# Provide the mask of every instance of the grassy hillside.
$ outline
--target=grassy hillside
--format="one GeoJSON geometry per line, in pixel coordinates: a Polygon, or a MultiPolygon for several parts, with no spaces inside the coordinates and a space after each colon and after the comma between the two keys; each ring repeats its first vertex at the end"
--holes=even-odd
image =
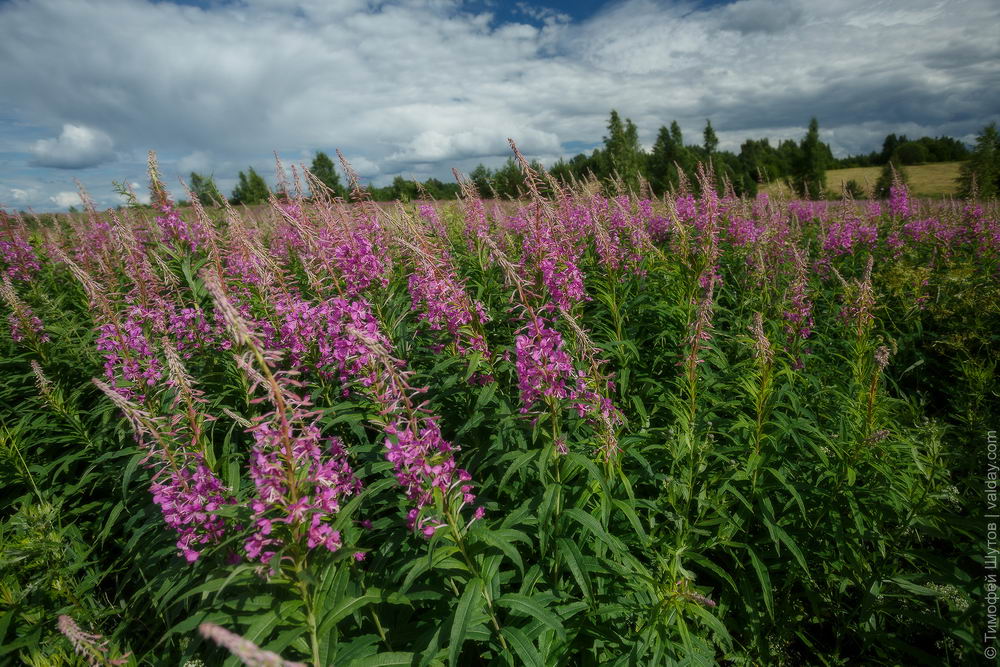
{"type": "MultiPolygon", "coordinates": [[[[943,197],[954,195],[957,190],[957,179],[961,162],[945,162],[910,166],[906,167],[909,182],[913,195],[921,197],[943,197]]],[[[830,196],[836,196],[841,192],[843,184],[853,179],[863,187],[867,184],[874,185],[880,175],[881,167],[860,167],[827,171],[827,186],[830,196]]],[[[782,182],[766,185],[762,190],[775,193],[788,190],[782,182]]]]}

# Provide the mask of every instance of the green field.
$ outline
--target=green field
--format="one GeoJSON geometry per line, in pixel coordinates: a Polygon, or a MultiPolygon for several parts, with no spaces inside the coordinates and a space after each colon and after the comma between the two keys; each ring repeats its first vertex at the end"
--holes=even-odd
{"type": "MultiPolygon", "coordinates": [[[[945,162],[910,166],[905,167],[911,191],[914,196],[936,198],[954,196],[957,191],[957,180],[961,162],[945,162]]],[[[880,175],[881,166],[828,170],[826,175],[828,195],[834,197],[839,195],[845,182],[854,180],[863,187],[873,187],[880,175]]],[[[783,183],[773,183],[762,187],[760,190],[771,193],[788,193],[788,187],[783,183]]]]}

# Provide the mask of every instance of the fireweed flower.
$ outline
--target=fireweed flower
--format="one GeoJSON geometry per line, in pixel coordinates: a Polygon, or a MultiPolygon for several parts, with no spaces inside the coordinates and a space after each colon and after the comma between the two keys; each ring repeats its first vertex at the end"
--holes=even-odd
{"type": "Polygon", "coordinates": [[[369,303],[363,299],[348,300],[340,297],[314,303],[297,296],[289,294],[279,296],[273,305],[278,318],[276,329],[266,332],[264,344],[269,350],[285,350],[288,365],[294,370],[306,373],[315,373],[324,378],[339,380],[346,396],[351,382],[357,382],[364,386],[370,386],[374,380],[370,372],[364,371],[370,362],[370,351],[353,332],[360,331],[373,338],[383,339],[369,303]]]}
{"type": "Polygon", "coordinates": [[[193,451],[185,445],[186,439],[175,426],[164,428],[162,419],[154,417],[123,395],[122,391],[93,378],[93,383],[119,408],[132,425],[138,442],[148,451],[143,464],[154,469],[150,490],[154,501],[160,508],[165,522],[178,534],[176,545],[181,555],[190,563],[200,558],[199,546],[220,542],[224,535],[226,527],[224,519],[212,513],[226,505],[234,502],[229,491],[206,464],[200,452],[193,451]]]}
{"type": "Polygon", "coordinates": [[[255,441],[249,466],[249,473],[257,492],[250,504],[253,517],[253,531],[243,546],[249,559],[268,563],[283,546],[304,544],[307,549],[323,548],[334,552],[342,546],[341,534],[332,528],[330,521],[339,510],[342,499],[359,491],[362,486],[348,463],[346,450],[338,438],[323,438],[319,427],[308,411],[309,400],[292,392],[292,388],[300,384],[290,379],[288,373],[275,373],[272,369],[277,357],[275,351],[265,349],[226,295],[217,276],[203,271],[202,276],[235,341],[248,348],[261,368],[256,370],[247,360],[237,357],[237,362],[251,380],[251,391],[262,385],[274,410],[260,418],[257,424],[249,429],[255,441]]]}
{"type": "Polygon", "coordinates": [[[436,258],[425,252],[417,252],[417,266],[408,279],[408,288],[411,298],[411,308],[419,313],[419,319],[427,323],[432,331],[447,331],[460,354],[475,350],[488,357],[488,349],[483,334],[469,332],[469,326],[475,324],[475,329],[481,331],[481,327],[488,319],[483,305],[470,299],[461,280],[457,276],[448,256],[442,255],[436,258]]]}
{"type": "MultiPolygon", "coordinates": [[[[352,331],[367,348],[368,372],[373,381],[369,388],[369,395],[380,408],[386,422],[384,443],[386,459],[393,464],[394,472],[411,506],[407,516],[408,527],[429,537],[451,520],[456,519],[464,506],[475,501],[470,473],[457,467],[454,455],[458,448],[443,438],[437,419],[421,400],[422,389],[410,386],[407,379],[411,373],[404,370],[402,362],[389,356],[387,339],[381,335],[373,336],[371,331],[360,331],[352,327],[352,331]],[[444,515],[436,514],[436,494],[441,497],[444,515]]],[[[483,512],[481,507],[475,511],[473,520],[481,518],[483,512]]]]}
{"type": "Polygon", "coordinates": [[[373,285],[388,287],[389,260],[381,248],[386,247],[383,231],[375,215],[369,215],[359,220],[355,220],[352,229],[348,230],[333,242],[331,250],[332,261],[344,282],[346,296],[351,297],[356,296],[373,285]]]}
{"type": "Polygon", "coordinates": [[[437,237],[444,240],[448,239],[448,232],[447,228],[441,219],[435,207],[430,204],[419,204],[418,211],[421,217],[427,222],[429,227],[437,237]]]}
{"type": "Polygon", "coordinates": [[[14,220],[0,209],[0,265],[4,274],[13,280],[28,281],[42,269],[34,249],[28,240],[26,230],[22,227],[14,224],[14,220]]]}
{"type": "Polygon", "coordinates": [[[159,229],[162,241],[167,244],[179,248],[184,248],[196,253],[205,242],[206,232],[197,221],[186,221],[182,219],[179,212],[171,203],[167,202],[157,207],[161,215],[155,217],[154,221],[159,229]]]}
{"type": "Polygon", "coordinates": [[[281,656],[273,652],[262,649],[249,640],[218,625],[206,622],[199,625],[199,631],[202,636],[227,650],[244,664],[250,667],[307,667],[304,663],[293,662],[284,660],[281,656]]]}
{"type": "Polygon", "coordinates": [[[105,323],[99,325],[96,347],[104,356],[104,373],[108,382],[118,387],[130,398],[134,397],[143,400],[144,392],[158,383],[163,378],[162,365],[147,335],[141,318],[135,314],[128,314],[124,319],[105,323]]]}
{"type": "Polygon", "coordinates": [[[338,438],[323,438],[317,423],[307,423],[300,406],[287,421],[276,415],[250,429],[255,441],[249,465],[249,473],[257,493],[250,503],[253,516],[253,531],[244,544],[247,557],[267,564],[281,547],[294,540],[303,540],[309,549],[322,548],[336,552],[342,545],[340,533],[332,528],[329,522],[339,510],[343,499],[360,491],[362,483],[355,476],[347,460],[344,446],[338,438]],[[277,530],[283,524],[287,530],[277,530]]]}
{"type": "Polygon", "coordinates": [[[32,310],[17,294],[13,286],[9,275],[3,273],[0,285],[0,295],[11,310],[8,320],[12,340],[19,343],[27,339],[37,342],[46,342],[50,340],[44,329],[42,321],[36,316],[32,310]]]}
{"type": "Polygon", "coordinates": [[[539,315],[529,320],[515,339],[516,365],[521,402],[520,411],[526,414],[536,409],[549,398],[574,401],[582,417],[587,412],[588,401],[592,396],[586,387],[585,374],[575,368],[572,358],[565,348],[565,343],[561,333],[552,327],[549,320],[539,315]]]}
{"type": "Polygon", "coordinates": [[[785,300],[786,308],[782,315],[786,323],[785,330],[789,340],[798,339],[804,340],[810,337],[814,323],[812,312],[812,303],[808,294],[808,278],[804,255],[801,251],[796,251],[795,258],[795,271],[792,281],[787,290],[785,300]]]}
{"type": "Polygon", "coordinates": [[[123,665],[129,663],[128,654],[116,659],[111,659],[107,640],[102,635],[84,632],[72,617],[65,615],[59,615],[57,626],[61,634],[67,638],[72,645],[75,653],[93,667],[104,665],[123,665]]]}

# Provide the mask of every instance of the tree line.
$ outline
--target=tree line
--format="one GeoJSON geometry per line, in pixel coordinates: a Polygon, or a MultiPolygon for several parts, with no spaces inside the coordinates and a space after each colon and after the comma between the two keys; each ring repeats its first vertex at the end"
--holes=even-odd
{"type": "MultiPolygon", "coordinates": [[[[699,183],[696,174],[698,163],[711,163],[719,192],[730,186],[736,194],[754,196],[762,183],[783,182],[801,197],[821,198],[825,191],[827,169],[883,165],[883,174],[876,194],[885,195],[894,172],[905,178],[905,165],[944,161],[965,161],[959,186],[963,195],[975,189],[980,197],[995,196],[1000,190],[1000,149],[995,122],[984,129],[972,151],[959,140],[949,137],[925,137],[915,140],[893,133],[886,136],[881,151],[835,159],[829,146],[820,140],[818,120],[812,117],[804,136],[799,140],[785,139],[773,145],[768,138],[744,140],[738,152],[720,150],[718,137],[711,121],[707,120],[699,143],[687,143],[677,120],[659,128],[655,142],[648,153],[640,144],[637,125],[612,109],[602,144],[592,151],[556,161],[547,171],[563,183],[593,178],[610,185],[621,185],[637,193],[644,186],[655,196],[678,189],[683,181],[695,189],[699,183]]],[[[368,196],[377,201],[457,198],[460,186],[433,178],[418,182],[398,176],[387,186],[365,186],[368,196]]],[[[514,158],[494,170],[480,163],[468,176],[483,197],[516,198],[525,190],[522,172],[514,158]]],[[[234,204],[257,204],[267,200],[270,190],[265,179],[251,167],[238,173],[238,181],[228,200],[234,204]]],[[[318,151],[310,166],[311,174],[335,196],[346,197],[347,192],[334,163],[326,153],[318,151]]],[[[212,177],[192,171],[189,180],[192,193],[206,206],[224,199],[212,177]]],[[[541,170],[537,161],[531,164],[541,170]]]]}

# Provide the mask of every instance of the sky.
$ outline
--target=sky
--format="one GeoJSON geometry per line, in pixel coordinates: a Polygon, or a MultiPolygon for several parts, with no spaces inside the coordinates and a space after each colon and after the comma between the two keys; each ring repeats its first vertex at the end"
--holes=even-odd
{"type": "Polygon", "coordinates": [[[677,119],[688,143],[699,143],[706,118],[712,121],[723,149],[737,150],[744,138],[800,139],[811,116],[818,117],[822,136],[839,156],[878,149],[889,131],[914,137],[948,135],[971,143],[984,125],[1000,119],[1000,3],[995,0],[735,0],[551,0],[533,3],[473,0],[0,0],[0,208],[51,211],[77,204],[76,181],[103,207],[121,203],[112,182],[129,182],[144,190],[146,153],[156,149],[165,180],[177,196],[190,171],[213,175],[223,192],[231,192],[238,172],[252,166],[271,180],[275,151],[286,164],[309,163],[316,150],[343,152],[364,180],[381,186],[396,177],[450,180],[452,167],[468,173],[479,163],[498,167],[509,155],[506,138],[513,137],[524,154],[548,164],[600,145],[612,107],[637,124],[643,145],[651,146],[659,127],[677,119]]]}

